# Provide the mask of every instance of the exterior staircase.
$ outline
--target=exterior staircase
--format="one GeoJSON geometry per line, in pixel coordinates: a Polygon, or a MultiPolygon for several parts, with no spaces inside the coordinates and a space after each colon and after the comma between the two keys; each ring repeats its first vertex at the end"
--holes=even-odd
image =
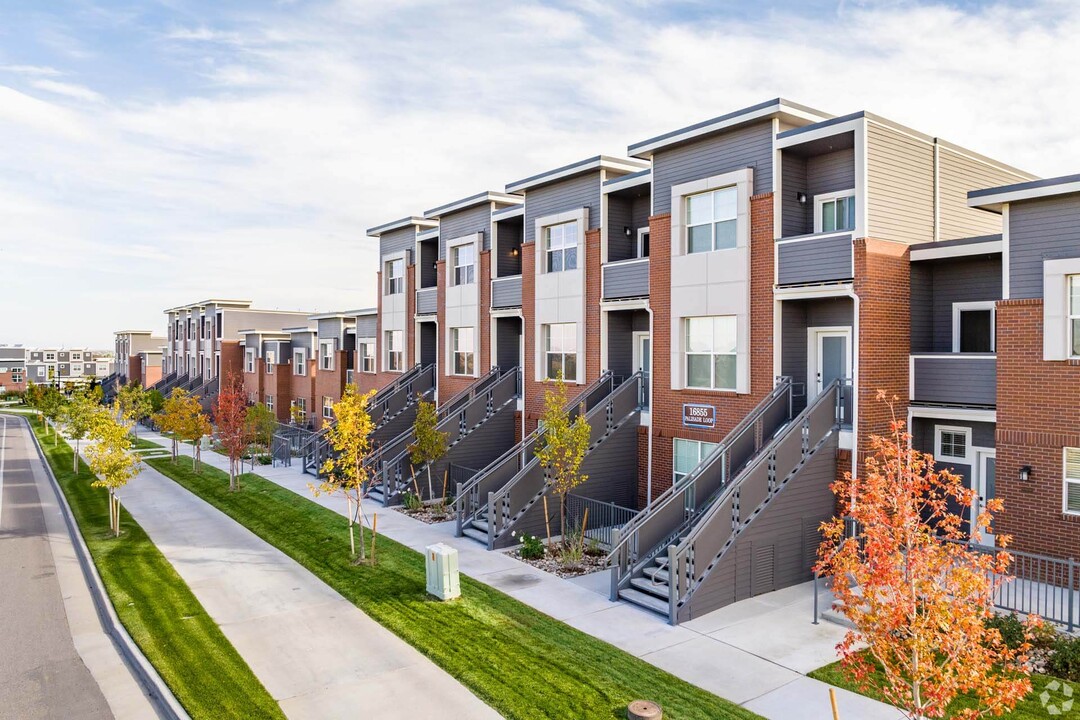
{"type": "Polygon", "coordinates": [[[843,401],[848,387],[842,380],[832,383],[795,418],[791,417],[791,381],[784,379],[679,485],[668,490],[624,527],[607,561],[612,568],[611,600],[621,599],[660,613],[673,625],[746,598],[810,579],[819,541],[818,525],[833,514],[833,496],[828,486],[836,477],[836,451],[843,401]]]}

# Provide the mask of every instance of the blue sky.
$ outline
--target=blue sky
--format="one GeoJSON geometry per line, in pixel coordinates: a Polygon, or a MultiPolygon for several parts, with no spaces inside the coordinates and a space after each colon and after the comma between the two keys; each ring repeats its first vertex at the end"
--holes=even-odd
{"type": "Polygon", "coordinates": [[[1080,4],[1066,0],[999,3],[877,1],[740,3],[583,0],[549,3],[336,0],[321,2],[16,2],[0,0],[0,271],[11,311],[0,325],[0,343],[110,345],[114,328],[163,329],[161,309],[209,296],[248,297],[262,307],[324,311],[372,305],[375,243],[364,235],[365,228],[601,152],[621,155],[629,143],[779,95],[836,114],[866,109],[1044,176],[1080,171],[1075,68],[1080,67],[1080,4]]]}

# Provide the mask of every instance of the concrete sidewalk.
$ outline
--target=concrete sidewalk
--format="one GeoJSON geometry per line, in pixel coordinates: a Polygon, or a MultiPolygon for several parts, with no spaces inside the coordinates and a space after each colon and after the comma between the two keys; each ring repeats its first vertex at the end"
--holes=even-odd
{"type": "MultiPolygon", "coordinates": [[[[501,552],[490,552],[469,538],[455,538],[453,521],[431,526],[375,503],[364,503],[368,518],[377,512],[379,532],[417,551],[440,541],[459,549],[460,571],[586,633],[610,643],[693,684],[775,720],[831,717],[827,684],[806,677],[805,673],[836,660],[835,648],[846,629],[827,623],[812,625],[813,590],[810,583],[743,601],[674,628],[657,615],[625,603],[608,601],[608,572],[567,580],[539,570],[501,552]]],[[[327,497],[313,498],[306,485],[315,478],[302,472],[297,462],[292,468],[259,466],[255,473],[343,515],[342,499],[327,497]]],[[[902,716],[894,707],[837,688],[841,716],[872,720],[896,720],[902,716]]],[[[203,452],[203,462],[227,472],[228,459],[214,452],[203,452]]],[[[147,439],[167,445],[167,439],[149,432],[141,432],[147,439]]]]}
{"type": "Polygon", "coordinates": [[[431,661],[362,612],[289,557],[162,474],[147,466],[121,493],[123,505],[141,525],[290,718],[344,718],[367,717],[411,719],[423,717],[498,718],[498,714],[431,661]]]}

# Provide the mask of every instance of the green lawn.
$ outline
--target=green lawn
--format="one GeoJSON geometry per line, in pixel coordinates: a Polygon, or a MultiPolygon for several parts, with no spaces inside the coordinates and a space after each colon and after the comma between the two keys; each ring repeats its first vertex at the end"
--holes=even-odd
{"type": "Polygon", "coordinates": [[[377,541],[378,566],[356,566],[349,561],[346,522],[342,516],[257,475],[242,475],[243,490],[229,494],[226,474],[209,466],[197,475],[187,465],[157,458],[147,463],[229,515],[263,539],[285,552],[368,614],[422,652],[504,716],[511,718],[625,718],[625,705],[640,697],[658,702],[671,720],[749,718],[758,716],[675,677],[627,653],[553,619],[512,598],[466,576],[461,577],[462,598],[446,604],[427,597],[423,555],[382,536],[377,541]]]}
{"type": "MultiPolygon", "coordinates": [[[[1017,705],[1014,711],[1000,717],[1007,720],[1045,720],[1050,716],[1040,700],[1039,695],[1055,678],[1035,673],[1032,677],[1033,691],[1017,705]]],[[[809,676],[832,685],[882,700],[880,696],[871,692],[864,692],[855,686],[837,662],[810,672],[809,676]]],[[[1063,720],[1080,720],[1080,685],[1073,683],[1065,683],[1073,687],[1074,706],[1070,711],[1052,716],[1063,720]]],[[[976,707],[974,699],[969,696],[961,696],[953,701],[946,716],[951,718],[959,710],[976,707]]],[[[1060,709],[1066,698],[1059,689],[1056,694],[1052,693],[1051,703],[1055,702],[1060,709]]]]}
{"type": "Polygon", "coordinates": [[[137,438],[133,444],[133,450],[140,450],[163,449],[161,445],[143,438],[137,438]]]}
{"type": "MultiPolygon", "coordinates": [[[[131,516],[122,510],[121,521],[122,536],[116,540],[109,532],[107,491],[90,487],[91,473],[81,460],[79,476],[72,471],[72,449],[62,440],[54,445],[47,431],[35,423],[33,427],[48,461],[68,501],[107,592],[122,623],[192,718],[250,717],[285,718],[277,704],[201,605],[183,580],[131,516]]],[[[131,482],[138,483],[144,480],[137,477],[131,482]]]]}

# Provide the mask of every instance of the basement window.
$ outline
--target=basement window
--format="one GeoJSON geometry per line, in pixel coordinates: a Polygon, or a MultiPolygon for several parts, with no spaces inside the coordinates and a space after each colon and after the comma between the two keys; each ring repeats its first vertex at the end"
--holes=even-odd
{"type": "Polygon", "coordinates": [[[966,428],[939,427],[937,429],[937,444],[935,456],[940,460],[947,459],[966,461],[968,448],[970,444],[970,429],[966,428]]]}

